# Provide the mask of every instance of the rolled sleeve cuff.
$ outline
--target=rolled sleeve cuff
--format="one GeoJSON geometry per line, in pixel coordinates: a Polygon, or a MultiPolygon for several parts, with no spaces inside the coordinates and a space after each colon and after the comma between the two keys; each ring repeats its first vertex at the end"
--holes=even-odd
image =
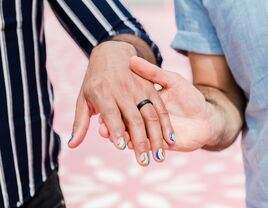
{"type": "Polygon", "coordinates": [[[182,31],[178,31],[171,45],[171,47],[175,49],[177,51],[185,55],[187,55],[189,51],[190,52],[198,53],[208,55],[222,55],[223,51],[221,46],[217,38],[216,39],[214,35],[205,35],[207,36],[198,33],[182,31]]]}

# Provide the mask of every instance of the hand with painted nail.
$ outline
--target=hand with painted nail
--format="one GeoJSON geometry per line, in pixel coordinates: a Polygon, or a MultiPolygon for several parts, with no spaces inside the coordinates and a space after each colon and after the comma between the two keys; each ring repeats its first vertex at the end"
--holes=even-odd
{"type": "MultiPolygon", "coordinates": [[[[130,66],[133,71],[140,76],[154,83],[161,85],[163,88],[159,93],[168,111],[175,134],[169,134],[171,140],[175,140],[175,136],[176,134],[176,140],[175,145],[169,145],[168,143],[164,143],[165,148],[169,150],[180,151],[192,151],[201,148],[205,145],[211,144],[213,136],[212,125],[218,125],[211,122],[212,117],[211,112],[212,105],[206,101],[202,93],[197,89],[193,85],[178,74],[161,69],[138,57],[133,57],[131,60],[130,66]]],[[[100,120],[100,126],[99,133],[104,137],[110,137],[104,121],[100,120]]],[[[130,140],[129,145],[130,149],[135,148],[130,140]]]]}
{"type": "Polygon", "coordinates": [[[69,143],[69,147],[74,148],[78,146],[83,140],[87,132],[89,125],[90,117],[96,114],[100,114],[106,125],[109,132],[109,136],[116,147],[121,150],[125,149],[126,145],[130,138],[135,148],[135,153],[138,163],[143,166],[147,166],[150,160],[148,152],[151,145],[154,153],[154,159],[159,162],[164,160],[163,140],[167,140],[170,145],[175,142],[169,139],[170,135],[173,131],[167,111],[158,93],[151,82],[135,74],[129,67],[130,58],[136,54],[135,48],[128,43],[109,41],[98,45],[92,52],[89,65],[77,102],[75,119],[73,127],[73,136],[69,143]],[[148,98],[152,103],[146,103],[139,110],[137,106],[140,102],[148,98]],[[162,153],[162,157],[158,156],[162,153]]]}

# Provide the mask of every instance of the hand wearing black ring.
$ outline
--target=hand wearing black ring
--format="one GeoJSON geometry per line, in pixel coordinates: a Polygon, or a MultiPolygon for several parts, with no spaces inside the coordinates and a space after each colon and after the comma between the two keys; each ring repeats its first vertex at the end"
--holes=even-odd
{"type": "Polygon", "coordinates": [[[153,104],[149,99],[145,99],[141,101],[137,106],[138,110],[140,110],[144,105],[149,104],[153,105],[153,104]]]}

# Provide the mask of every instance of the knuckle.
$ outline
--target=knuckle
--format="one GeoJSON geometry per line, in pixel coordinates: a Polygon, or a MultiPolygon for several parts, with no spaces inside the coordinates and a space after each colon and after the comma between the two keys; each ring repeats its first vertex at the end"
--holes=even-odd
{"type": "Polygon", "coordinates": [[[116,118],[120,117],[120,113],[117,112],[116,109],[112,108],[114,107],[109,107],[105,109],[104,109],[102,113],[102,117],[105,121],[106,120],[112,117],[115,118],[113,117],[118,117],[116,118]]]}
{"type": "Polygon", "coordinates": [[[168,111],[165,105],[162,100],[159,96],[158,94],[154,94],[151,98],[151,99],[156,101],[154,103],[155,109],[156,109],[159,116],[165,116],[169,115],[168,111]]]}
{"type": "Polygon", "coordinates": [[[149,111],[148,114],[145,119],[150,122],[158,122],[159,120],[158,116],[157,116],[156,112],[152,111],[149,111]]]}
{"type": "Polygon", "coordinates": [[[138,115],[134,116],[133,116],[131,120],[129,120],[129,124],[132,126],[137,127],[143,126],[144,125],[143,118],[142,120],[141,116],[136,116],[138,115]]]}
{"type": "Polygon", "coordinates": [[[139,141],[137,141],[135,146],[137,147],[135,148],[145,149],[147,146],[147,141],[143,140],[139,141]]]}
{"type": "Polygon", "coordinates": [[[161,116],[165,116],[165,117],[169,115],[169,114],[166,108],[164,107],[160,107],[158,110],[158,114],[161,116]]]}
{"type": "Polygon", "coordinates": [[[133,86],[132,88],[133,85],[131,81],[122,80],[119,82],[119,86],[120,86],[122,91],[124,92],[128,92],[132,90],[133,86]]]}
{"type": "Polygon", "coordinates": [[[95,78],[91,78],[88,80],[88,84],[90,87],[94,87],[95,88],[103,85],[103,83],[102,79],[95,78]]]}

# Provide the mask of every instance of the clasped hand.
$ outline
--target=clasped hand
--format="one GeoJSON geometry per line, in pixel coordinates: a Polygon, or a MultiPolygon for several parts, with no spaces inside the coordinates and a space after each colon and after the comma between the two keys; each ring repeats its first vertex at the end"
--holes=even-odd
{"type": "MultiPolygon", "coordinates": [[[[165,71],[150,63],[140,58],[136,57],[135,50],[127,44],[118,43],[113,45],[113,51],[117,50],[116,54],[111,51],[110,56],[98,56],[99,51],[93,51],[90,60],[89,66],[77,100],[76,111],[73,129],[73,135],[68,147],[74,148],[78,146],[83,140],[87,132],[91,116],[98,114],[100,115],[100,127],[99,132],[102,137],[109,138],[117,148],[123,150],[127,146],[135,151],[136,158],[139,164],[146,167],[150,161],[150,156],[149,152],[151,151],[155,161],[160,162],[164,161],[165,157],[165,150],[184,151],[192,151],[200,148],[213,142],[213,135],[210,118],[213,111],[213,106],[207,102],[201,92],[198,90],[189,82],[176,73],[165,71]],[[149,104],[144,105],[139,111],[137,107],[138,103],[145,99],[150,99],[153,105],[149,104]],[[164,88],[158,92],[154,87],[154,82],[160,85],[164,88]],[[121,50],[123,47],[128,47],[127,50],[121,50]]],[[[97,50],[105,50],[106,55],[110,47],[105,44],[97,50]]]]}

